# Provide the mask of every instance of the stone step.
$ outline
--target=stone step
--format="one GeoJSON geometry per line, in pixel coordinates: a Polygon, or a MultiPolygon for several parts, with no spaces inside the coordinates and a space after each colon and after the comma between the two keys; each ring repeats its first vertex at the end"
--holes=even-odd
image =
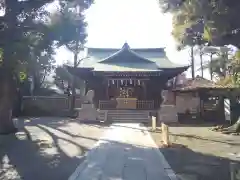
{"type": "Polygon", "coordinates": [[[150,115],[146,114],[137,115],[129,114],[108,114],[108,116],[123,116],[136,117],[140,117],[144,116],[148,117],[150,115]]]}
{"type": "Polygon", "coordinates": [[[117,113],[145,113],[149,111],[147,111],[133,110],[108,110],[108,112],[117,113]]]}
{"type": "Polygon", "coordinates": [[[147,111],[130,110],[129,110],[113,110],[108,112],[108,120],[109,120],[113,122],[141,122],[145,122],[149,121],[149,112],[147,111]]]}
{"type": "Polygon", "coordinates": [[[148,113],[138,113],[140,114],[132,113],[108,113],[108,115],[117,115],[115,116],[121,115],[134,116],[147,116],[150,114],[148,113]]]}
{"type": "Polygon", "coordinates": [[[105,112],[107,112],[107,120],[114,122],[145,122],[149,121],[149,111],[131,110],[108,110],[106,111],[100,111],[99,118],[100,121],[105,121],[105,112]]]}
{"type": "Polygon", "coordinates": [[[150,121],[147,119],[131,119],[128,118],[124,119],[108,119],[112,122],[139,122],[137,123],[146,122],[150,121]]]}
{"type": "Polygon", "coordinates": [[[120,115],[116,116],[108,115],[108,117],[117,118],[121,118],[119,117],[126,118],[147,118],[150,117],[145,115],[141,116],[134,116],[124,115],[120,115]]]}
{"type": "Polygon", "coordinates": [[[107,120],[116,121],[121,121],[119,122],[126,121],[130,121],[145,122],[150,120],[147,118],[110,118],[107,120]]]}
{"type": "Polygon", "coordinates": [[[139,115],[148,114],[148,112],[113,112],[109,111],[108,114],[126,114],[139,115]]]}

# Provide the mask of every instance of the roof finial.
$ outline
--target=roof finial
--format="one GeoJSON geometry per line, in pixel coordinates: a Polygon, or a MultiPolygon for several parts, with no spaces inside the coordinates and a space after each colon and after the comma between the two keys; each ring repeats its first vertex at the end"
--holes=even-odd
{"type": "Polygon", "coordinates": [[[122,48],[125,49],[130,49],[130,47],[127,42],[125,42],[122,48]]]}

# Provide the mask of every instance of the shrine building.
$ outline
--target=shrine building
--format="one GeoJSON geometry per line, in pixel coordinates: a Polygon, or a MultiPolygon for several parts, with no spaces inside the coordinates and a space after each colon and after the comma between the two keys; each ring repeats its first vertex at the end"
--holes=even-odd
{"type": "Polygon", "coordinates": [[[93,89],[95,93],[93,101],[96,108],[102,110],[134,110],[159,110],[162,100],[161,91],[167,88],[167,82],[188,69],[189,66],[185,66],[172,63],[166,56],[164,48],[151,48],[131,49],[126,42],[121,49],[97,48],[87,48],[87,59],[83,60],[77,68],[68,67],[68,71],[84,80],[86,87],[86,92],[93,89]]]}

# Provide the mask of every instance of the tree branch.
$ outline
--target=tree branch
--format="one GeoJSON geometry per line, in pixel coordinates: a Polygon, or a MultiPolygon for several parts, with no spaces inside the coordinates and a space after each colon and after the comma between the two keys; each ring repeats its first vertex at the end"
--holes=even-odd
{"type": "Polygon", "coordinates": [[[78,60],[77,65],[78,66],[81,62],[82,61],[86,59],[89,59],[91,57],[86,57],[84,58],[80,58],[82,59],[78,60]]]}

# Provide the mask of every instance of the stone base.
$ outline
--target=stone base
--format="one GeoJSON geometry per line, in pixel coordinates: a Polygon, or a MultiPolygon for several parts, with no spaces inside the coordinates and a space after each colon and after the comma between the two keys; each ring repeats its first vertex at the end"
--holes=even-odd
{"type": "Polygon", "coordinates": [[[158,122],[176,122],[178,121],[177,114],[177,110],[175,105],[162,105],[160,110],[158,112],[158,122]]]}
{"type": "Polygon", "coordinates": [[[98,121],[99,113],[96,108],[95,108],[93,104],[82,104],[82,108],[78,109],[78,115],[77,119],[81,121],[87,122],[88,121],[96,121],[94,122],[98,121]]]}

